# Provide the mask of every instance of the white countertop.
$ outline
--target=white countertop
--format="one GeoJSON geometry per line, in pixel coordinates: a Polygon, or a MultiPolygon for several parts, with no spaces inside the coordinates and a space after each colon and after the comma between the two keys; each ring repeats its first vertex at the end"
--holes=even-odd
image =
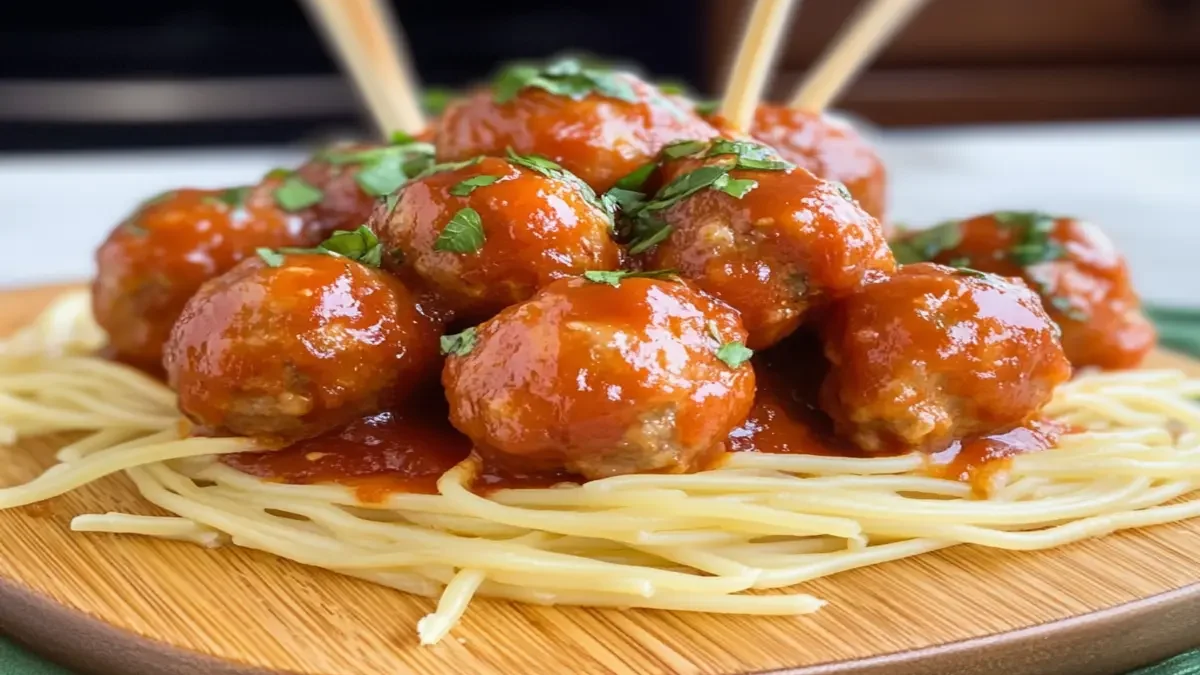
{"type": "MultiPolygon", "coordinates": [[[[1147,300],[1164,305],[1200,306],[1200,120],[1173,122],[980,127],[883,132],[877,138],[890,172],[894,219],[913,226],[998,209],[1036,209],[1079,216],[1097,222],[1114,237],[1131,262],[1138,287],[1147,300]]],[[[297,165],[305,154],[296,148],[0,156],[0,287],[87,278],[92,272],[92,251],[108,230],[145,197],[179,186],[216,187],[252,182],[272,167],[297,165]]]]}

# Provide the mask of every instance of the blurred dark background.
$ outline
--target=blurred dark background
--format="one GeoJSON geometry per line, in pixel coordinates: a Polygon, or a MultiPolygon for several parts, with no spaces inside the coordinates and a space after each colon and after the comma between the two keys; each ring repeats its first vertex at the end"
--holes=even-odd
{"type": "MultiPolygon", "coordinates": [[[[284,143],[360,128],[362,117],[357,101],[294,0],[176,0],[172,2],[4,3],[0,10],[0,151],[284,143]]],[[[883,126],[1081,119],[1139,118],[1200,115],[1200,0],[933,0],[843,98],[839,106],[883,126]]],[[[430,2],[395,0],[424,83],[455,88],[487,76],[499,62],[575,50],[634,61],[659,78],[684,81],[704,95],[717,90],[748,0],[619,0],[573,5],[556,1],[430,2]]],[[[774,82],[775,96],[785,96],[857,4],[856,0],[806,0],[793,27],[774,82]]]]}

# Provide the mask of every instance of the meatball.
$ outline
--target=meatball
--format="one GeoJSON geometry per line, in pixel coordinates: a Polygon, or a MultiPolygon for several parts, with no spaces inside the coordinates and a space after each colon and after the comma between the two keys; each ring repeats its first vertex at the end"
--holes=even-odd
{"type": "Polygon", "coordinates": [[[614,269],[619,263],[619,248],[611,236],[612,217],[591,189],[553,163],[540,158],[513,155],[506,159],[488,157],[427,175],[404,186],[397,201],[379,206],[370,224],[390,252],[389,261],[401,275],[411,275],[433,291],[442,304],[462,318],[482,320],[519,301],[525,300],[550,281],[590,270],[614,269]]]}
{"type": "Polygon", "coordinates": [[[336,230],[350,231],[367,222],[372,212],[381,199],[399,188],[406,180],[432,164],[433,146],[401,135],[390,145],[349,144],[334,146],[320,152],[296,170],[295,176],[322,193],[320,200],[305,209],[300,214],[306,225],[323,238],[336,230]]]}
{"type": "Polygon", "coordinates": [[[382,271],[344,257],[314,253],[281,255],[264,252],[205,284],[188,303],[173,330],[166,350],[165,365],[171,386],[177,390],[181,412],[209,432],[238,434],[287,440],[311,437],[399,402],[436,372],[439,325],[427,317],[403,283],[382,271]]]}
{"type": "Polygon", "coordinates": [[[871,452],[911,449],[939,451],[957,439],[1007,429],[1034,415],[1051,397],[1054,387],[1070,378],[1071,370],[1058,340],[1058,329],[1043,309],[1037,296],[1020,281],[925,263],[903,266],[892,278],[864,286],[860,291],[832,305],[822,327],[824,351],[832,365],[821,390],[821,406],[834,420],[839,433],[871,452]]]}
{"type": "Polygon", "coordinates": [[[886,215],[887,186],[885,168],[877,152],[849,124],[820,113],[796,110],[776,105],[764,104],[757,108],[751,133],[758,140],[772,147],[785,159],[808,170],[823,179],[842,183],[858,202],[862,209],[880,221],[888,234],[886,215]]]}
{"type": "Polygon", "coordinates": [[[1133,288],[1127,264],[1110,239],[1093,224],[1071,218],[1056,217],[1036,212],[1000,212],[958,221],[949,221],[929,230],[908,234],[894,245],[898,257],[906,261],[929,260],[1022,279],[1040,294],[1045,309],[1062,329],[1062,343],[1068,359],[1078,368],[1091,366],[1109,369],[1135,368],[1156,343],[1156,331],[1140,310],[1140,301],[1133,288]]]}
{"type": "Polygon", "coordinates": [[[719,141],[690,155],[667,161],[663,171],[666,184],[654,199],[633,214],[635,239],[630,251],[643,252],[647,269],[673,269],[738,310],[750,333],[749,346],[755,349],[768,348],[794,331],[812,310],[828,300],[847,294],[874,275],[890,273],[895,263],[879,224],[836,185],[819,179],[807,170],[770,159],[768,149],[750,142],[719,141]]]}
{"type": "Polygon", "coordinates": [[[509,68],[499,76],[491,89],[481,90],[464,99],[450,104],[436,124],[435,141],[439,161],[465,160],[478,155],[502,155],[509,146],[519,153],[542,155],[564,166],[598,191],[605,192],[621,178],[650,161],[665,144],[682,139],[710,139],[720,134],[692,112],[665,97],[658,89],[630,74],[586,69],[573,62],[558,62],[540,70],[528,67],[509,68]]]}
{"type": "Polygon", "coordinates": [[[590,479],[639,472],[684,472],[700,468],[711,453],[720,452],[727,434],[746,417],[753,402],[755,379],[743,341],[747,336],[734,310],[678,281],[665,281],[612,272],[553,282],[533,298],[450,340],[452,346],[442,375],[453,425],[473,440],[484,457],[523,467],[564,468],[590,479]]]}
{"type": "Polygon", "coordinates": [[[97,273],[93,286],[93,309],[98,323],[106,330],[115,356],[140,367],[153,370],[161,366],[164,345],[185,303],[204,282],[228,270],[245,257],[254,255],[255,247],[309,246],[322,239],[306,230],[301,218],[279,207],[273,192],[281,187],[283,178],[272,178],[257,186],[219,190],[183,189],[165,193],[143,204],[137,211],[112,231],[96,253],[97,273]]]}

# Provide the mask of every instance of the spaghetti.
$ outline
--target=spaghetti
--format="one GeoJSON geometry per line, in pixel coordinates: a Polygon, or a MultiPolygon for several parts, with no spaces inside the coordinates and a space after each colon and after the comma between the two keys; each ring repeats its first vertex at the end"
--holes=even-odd
{"type": "Polygon", "coordinates": [[[542,489],[501,489],[484,496],[470,490],[480,466],[473,456],[440,476],[436,494],[394,493],[364,504],[351,487],[329,484],[296,485],[265,481],[219,462],[218,455],[259,449],[247,438],[189,438],[170,389],[135,370],[90,355],[104,343],[82,293],[67,295],[0,348],[0,434],[5,442],[49,432],[83,432],[58,452],[59,463],[27,484],[0,489],[0,509],[45,500],[107,476],[124,472],[145,499],[174,515],[161,517],[114,513],[81,515],[71,522],[76,531],[140,534],[213,546],[227,544],[252,548],[414,594],[438,598],[436,609],[416,626],[422,644],[436,643],[451,630],[475,595],[532,603],[752,614],[800,614],[818,610],[823,601],[804,593],[756,594],[757,590],[787,588],[815,578],[965,543],[1016,550],[1048,548],[1121,530],[1200,516],[1200,406],[1200,381],[1170,370],[1085,375],[1059,388],[1045,413],[1072,428],[1051,451],[1014,457],[1006,468],[994,474],[985,500],[960,481],[930,476],[923,455],[865,458],[732,452],[718,469],[683,475],[629,475],[542,489]]]}

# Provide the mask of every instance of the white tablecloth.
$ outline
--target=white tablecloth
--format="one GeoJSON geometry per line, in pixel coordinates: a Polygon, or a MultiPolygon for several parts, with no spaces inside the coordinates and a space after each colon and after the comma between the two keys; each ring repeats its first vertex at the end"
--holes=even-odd
{"type": "MultiPolygon", "coordinates": [[[[881,132],[878,141],[890,171],[894,219],[913,226],[995,209],[1038,209],[1090,218],[1109,231],[1130,259],[1139,289],[1149,301],[1167,305],[1200,306],[1200,121],[981,127],[881,132]]],[[[167,151],[0,157],[0,285],[7,286],[86,278],[92,272],[92,250],[109,229],[145,197],[178,186],[225,186],[253,181],[272,166],[295,166],[304,156],[296,149],[269,148],[193,151],[167,151]]]]}

